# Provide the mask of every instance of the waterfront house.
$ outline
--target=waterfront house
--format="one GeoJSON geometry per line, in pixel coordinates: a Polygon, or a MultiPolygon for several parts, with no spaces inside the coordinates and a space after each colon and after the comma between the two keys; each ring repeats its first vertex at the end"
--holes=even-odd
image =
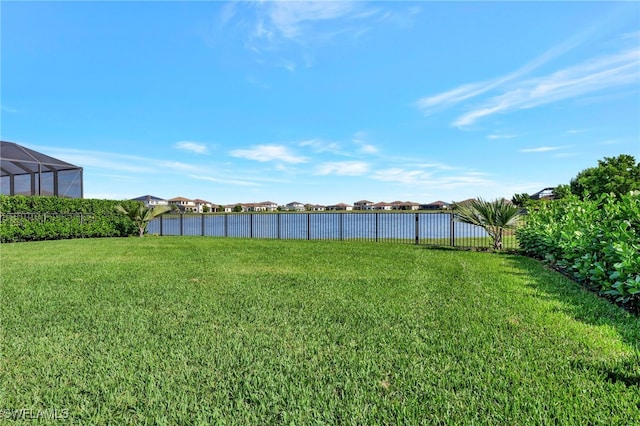
{"type": "Polygon", "coordinates": [[[393,210],[393,205],[390,203],[388,203],[383,201],[381,202],[380,202],[373,204],[372,208],[375,210],[381,210],[388,211],[393,210]]]}
{"type": "Polygon", "coordinates": [[[169,204],[168,200],[158,197],[151,195],[145,195],[131,199],[131,201],[138,201],[143,202],[146,207],[164,206],[169,205],[169,204]]]}
{"type": "Polygon", "coordinates": [[[327,206],[327,210],[340,211],[351,211],[353,210],[353,206],[343,203],[339,203],[339,204],[327,206]]]}
{"type": "Polygon", "coordinates": [[[425,204],[420,205],[420,209],[423,210],[447,210],[451,208],[450,204],[443,201],[438,200],[431,203],[425,204]]]}
{"type": "Polygon", "coordinates": [[[354,203],[354,209],[357,210],[372,210],[373,208],[374,203],[371,201],[365,200],[361,200],[354,203]]]}
{"type": "Polygon", "coordinates": [[[305,209],[305,205],[299,202],[294,201],[294,202],[287,203],[285,207],[287,211],[304,211],[305,209]]]}
{"type": "Polygon", "coordinates": [[[174,205],[182,212],[196,212],[197,210],[196,204],[193,200],[183,197],[176,197],[168,200],[170,205],[174,205]]]}

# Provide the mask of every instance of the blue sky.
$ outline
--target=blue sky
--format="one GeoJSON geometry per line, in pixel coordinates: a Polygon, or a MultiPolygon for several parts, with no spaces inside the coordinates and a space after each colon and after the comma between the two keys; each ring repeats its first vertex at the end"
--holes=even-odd
{"type": "Polygon", "coordinates": [[[606,156],[630,154],[640,160],[640,3],[632,2],[180,2],[3,2],[1,6],[1,137],[84,167],[85,197],[121,199],[147,194],[165,197],[201,198],[217,203],[272,201],[283,204],[293,201],[329,204],[362,200],[424,202],[503,197],[568,182],[576,174],[606,156]]]}

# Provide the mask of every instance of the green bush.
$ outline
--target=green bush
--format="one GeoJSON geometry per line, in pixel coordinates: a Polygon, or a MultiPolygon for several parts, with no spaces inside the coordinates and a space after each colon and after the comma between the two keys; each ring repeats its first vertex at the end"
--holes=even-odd
{"type": "Polygon", "coordinates": [[[53,197],[10,196],[0,195],[0,210],[2,214],[0,222],[0,242],[32,241],[77,238],[106,237],[116,237],[134,235],[136,231],[135,225],[129,218],[117,212],[114,207],[119,204],[126,205],[137,203],[132,201],[121,201],[90,199],[68,199],[53,197]]]}
{"type": "Polygon", "coordinates": [[[590,288],[636,311],[640,311],[640,198],[636,195],[627,195],[617,198],[605,195],[593,201],[581,201],[576,197],[569,197],[562,200],[540,203],[529,211],[525,226],[519,229],[516,234],[521,248],[528,255],[544,259],[590,288]]]}

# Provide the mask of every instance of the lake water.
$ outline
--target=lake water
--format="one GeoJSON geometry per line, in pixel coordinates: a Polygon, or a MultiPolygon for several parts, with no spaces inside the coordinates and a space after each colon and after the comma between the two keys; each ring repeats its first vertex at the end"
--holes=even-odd
{"type": "Polygon", "coordinates": [[[324,239],[337,240],[344,239],[373,240],[408,240],[415,241],[417,236],[418,240],[461,238],[482,238],[487,236],[486,232],[480,227],[453,221],[451,213],[422,213],[408,212],[406,213],[275,213],[201,214],[167,215],[155,219],[149,224],[148,232],[164,235],[185,235],[256,238],[301,239],[324,239]]]}

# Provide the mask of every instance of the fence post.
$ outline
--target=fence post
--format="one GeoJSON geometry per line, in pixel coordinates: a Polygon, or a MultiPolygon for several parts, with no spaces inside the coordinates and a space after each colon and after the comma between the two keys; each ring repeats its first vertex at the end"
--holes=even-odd
{"type": "Polygon", "coordinates": [[[378,242],[379,242],[379,214],[377,211],[375,214],[375,241],[378,242]]]}
{"type": "Polygon", "coordinates": [[[201,213],[201,236],[205,236],[205,214],[203,213],[201,213]]]}
{"type": "Polygon", "coordinates": [[[415,215],[415,244],[418,245],[419,243],[419,215],[417,212],[415,215]]]}
{"type": "Polygon", "coordinates": [[[183,236],[184,234],[183,230],[184,224],[183,226],[184,217],[184,213],[180,213],[179,220],[179,224],[180,236],[183,236]]]}
{"type": "Polygon", "coordinates": [[[253,213],[250,213],[249,217],[250,233],[250,238],[253,238],[253,213]]]}
{"type": "Polygon", "coordinates": [[[225,213],[224,218],[224,237],[228,237],[228,219],[229,215],[225,213]]]}
{"type": "Polygon", "coordinates": [[[159,216],[160,222],[159,228],[160,227],[159,233],[161,237],[162,235],[163,237],[163,216],[165,215],[161,215],[159,216]]]}
{"type": "Polygon", "coordinates": [[[453,247],[455,246],[455,226],[454,213],[450,211],[449,215],[450,221],[450,246],[453,247]]]}
{"type": "Polygon", "coordinates": [[[281,239],[281,213],[277,213],[277,239],[281,239]]]}
{"type": "Polygon", "coordinates": [[[310,213],[307,213],[307,240],[310,240],[310,213]]]}

